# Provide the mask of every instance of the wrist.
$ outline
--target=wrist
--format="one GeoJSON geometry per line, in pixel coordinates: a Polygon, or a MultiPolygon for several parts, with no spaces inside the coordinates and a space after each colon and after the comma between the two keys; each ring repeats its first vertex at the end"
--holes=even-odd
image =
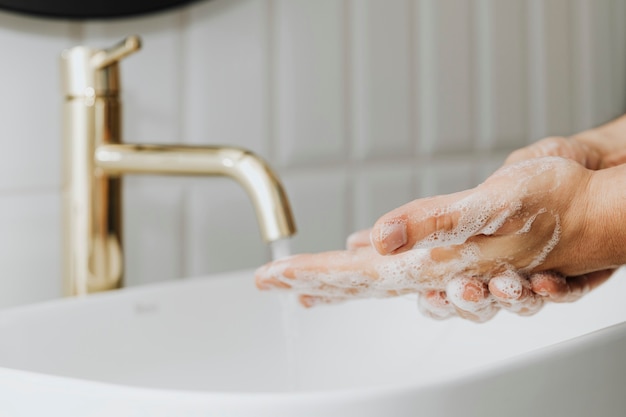
{"type": "Polygon", "coordinates": [[[588,241],[583,250],[590,255],[590,266],[595,270],[614,268],[626,264],[626,165],[621,165],[592,173],[586,192],[588,210],[585,216],[585,232],[583,236],[588,235],[584,239],[588,241]]]}

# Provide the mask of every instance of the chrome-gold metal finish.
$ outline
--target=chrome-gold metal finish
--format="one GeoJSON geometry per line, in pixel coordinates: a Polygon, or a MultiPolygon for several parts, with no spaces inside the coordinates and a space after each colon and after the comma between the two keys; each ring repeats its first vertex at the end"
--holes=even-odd
{"type": "Polygon", "coordinates": [[[79,295],[117,288],[123,286],[122,213],[122,176],[128,174],[156,174],[226,176],[234,179],[245,188],[255,207],[263,239],[268,242],[292,236],[296,231],[289,203],[279,179],[268,165],[259,157],[247,150],[233,147],[215,146],[146,145],[122,144],[121,136],[119,60],[140,49],[140,37],[132,36],[107,51],[78,46],[62,53],[63,88],[65,97],[64,112],[65,161],[64,165],[65,265],[65,290],[67,295],[79,295]]]}

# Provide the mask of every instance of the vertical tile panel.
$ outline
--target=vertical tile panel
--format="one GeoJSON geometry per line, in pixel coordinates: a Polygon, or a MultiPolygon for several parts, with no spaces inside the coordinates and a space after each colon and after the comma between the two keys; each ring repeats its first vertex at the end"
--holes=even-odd
{"type": "Polygon", "coordinates": [[[356,179],[354,198],[354,231],[370,228],[378,218],[387,212],[412,200],[416,197],[413,190],[411,177],[413,173],[413,169],[410,165],[374,167],[360,172],[356,179]]]}
{"type": "Polygon", "coordinates": [[[419,190],[420,195],[425,196],[432,196],[452,193],[465,190],[473,187],[477,185],[475,179],[475,164],[470,160],[463,158],[438,161],[424,167],[418,172],[419,190]]]}
{"type": "Polygon", "coordinates": [[[613,0],[612,19],[612,32],[611,37],[612,41],[612,47],[611,54],[613,61],[611,66],[613,78],[612,82],[613,102],[612,107],[617,114],[624,114],[626,111],[626,2],[623,0],[613,0]]]}
{"type": "Polygon", "coordinates": [[[37,302],[62,296],[61,255],[61,199],[59,193],[50,192],[38,194],[17,194],[0,196],[0,265],[2,265],[2,274],[0,278],[0,307],[37,302]]]}
{"type": "Polygon", "coordinates": [[[280,163],[290,165],[312,162],[325,162],[341,160],[345,156],[346,140],[345,81],[344,76],[345,54],[344,39],[345,9],[342,1],[328,0],[277,0],[274,5],[274,38],[276,94],[275,117],[277,140],[277,153],[280,163]]]}
{"type": "Polygon", "coordinates": [[[526,29],[527,25],[527,9],[525,0],[480,0],[476,5],[476,53],[477,104],[480,114],[476,114],[479,141],[476,145],[482,149],[509,149],[526,144],[528,120],[527,110],[528,102],[527,57],[526,29]]]}
{"type": "Polygon", "coordinates": [[[572,5],[570,17],[573,30],[571,34],[572,40],[572,58],[571,65],[574,77],[573,100],[575,104],[573,130],[580,131],[593,127],[593,109],[592,94],[593,88],[592,84],[593,72],[592,68],[594,64],[592,60],[592,51],[589,18],[591,4],[585,0],[576,0],[572,5]]]}
{"type": "Polygon", "coordinates": [[[73,46],[72,33],[75,24],[31,18],[0,12],[0,50],[4,51],[0,69],[0,144],[3,150],[3,159],[0,165],[0,189],[8,189],[52,187],[61,187],[61,143],[62,121],[61,106],[63,102],[60,85],[59,59],[63,49],[73,46]]]}
{"type": "Polygon", "coordinates": [[[234,1],[230,0],[218,0],[199,3],[190,7],[188,11],[189,20],[185,29],[183,73],[184,99],[183,127],[185,142],[199,144],[226,144],[246,147],[265,156],[268,152],[268,99],[267,0],[234,1]]]}
{"type": "Polygon", "coordinates": [[[571,63],[571,18],[570,20],[572,2],[568,0],[554,0],[543,3],[545,47],[544,55],[545,69],[545,80],[546,122],[544,136],[550,136],[554,135],[565,136],[573,134],[573,96],[572,89],[573,81],[571,63]]]}
{"type": "Polygon", "coordinates": [[[298,233],[293,240],[292,253],[309,252],[314,252],[344,248],[346,236],[351,226],[346,224],[348,180],[346,173],[340,170],[313,170],[309,172],[300,172],[285,176],[284,183],[291,202],[298,229],[298,233]]]}
{"type": "Polygon", "coordinates": [[[401,156],[411,152],[410,113],[411,109],[410,88],[410,62],[409,47],[410,35],[409,16],[410,6],[408,0],[389,2],[385,0],[353,0],[351,4],[352,15],[351,24],[352,34],[351,41],[353,61],[352,67],[353,119],[354,153],[357,158],[369,158],[385,156],[401,156]]]}
{"type": "Polygon", "coordinates": [[[268,249],[262,240],[251,200],[240,185],[230,179],[213,179],[209,181],[195,180],[190,188],[187,209],[188,219],[185,230],[185,276],[196,276],[229,270],[256,267],[267,261],[268,249]]]}
{"type": "MultiPolygon", "coordinates": [[[[122,89],[122,112],[123,126],[122,137],[125,142],[140,143],[180,143],[181,103],[180,97],[181,79],[181,11],[144,17],[102,22],[88,22],[84,28],[84,44],[93,47],[109,47],[130,34],[139,34],[142,38],[142,50],[124,59],[120,65],[122,89]]],[[[175,278],[182,276],[182,196],[180,187],[176,182],[153,178],[127,178],[124,182],[124,225],[125,271],[130,285],[175,278]]]]}
{"type": "Polygon", "coordinates": [[[547,128],[547,113],[546,95],[545,91],[547,87],[546,72],[545,18],[544,2],[541,0],[528,0],[528,52],[529,56],[528,60],[529,92],[529,140],[534,141],[546,136],[547,128]]]}
{"type": "Polygon", "coordinates": [[[613,108],[613,82],[613,54],[618,52],[613,52],[611,48],[614,42],[612,38],[612,0],[598,0],[593,2],[590,24],[590,28],[593,62],[594,62],[592,83],[593,89],[592,99],[593,105],[593,124],[596,125],[604,123],[619,115],[620,112],[613,108]]]}
{"type": "Polygon", "coordinates": [[[125,178],[124,197],[124,252],[126,257],[125,282],[128,286],[180,278],[183,272],[180,249],[181,237],[181,214],[180,202],[182,198],[183,189],[180,178],[164,177],[130,176],[125,178]]]}
{"type": "Polygon", "coordinates": [[[418,42],[420,49],[417,69],[419,82],[418,89],[420,108],[419,122],[422,127],[419,132],[422,139],[420,152],[463,152],[471,149],[473,132],[472,87],[474,80],[472,74],[472,3],[464,0],[447,0],[441,1],[421,0],[417,8],[418,42]]]}
{"type": "Polygon", "coordinates": [[[575,118],[574,104],[575,98],[574,68],[572,66],[572,23],[571,19],[573,2],[566,0],[557,0],[546,2],[539,0],[533,0],[529,3],[529,23],[528,28],[529,44],[530,106],[531,142],[550,135],[566,136],[574,132],[575,118]]]}
{"type": "MultiPolygon", "coordinates": [[[[614,84],[615,72],[620,70],[620,66],[615,66],[615,55],[623,52],[611,49],[618,41],[612,38],[616,32],[612,30],[613,12],[611,0],[586,1],[580,0],[575,3],[572,15],[574,32],[573,36],[575,43],[574,49],[575,89],[575,94],[577,106],[576,113],[577,117],[576,130],[587,129],[605,122],[622,113],[623,107],[615,104],[614,96],[617,85],[614,84]]],[[[624,18],[618,25],[624,26],[624,18]]],[[[619,76],[624,77],[623,71],[619,76]]]]}
{"type": "Polygon", "coordinates": [[[414,80],[413,101],[416,105],[416,112],[413,116],[415,125],[415,145],[419,153],[431,152],[435,142],[437,110],[436,106],[437,90],[435,79],[436,73],[435,56],[436,48],[434,44],[435,38],[434,12],[433,8],[435,3],[431,0],[417,0],[413,8],[414,15],[412,32],[414,49],[413,53],[414,65],[414,80]]]}
{"type": "Polygon", "coordinates": [[[508,152],[500,152],[498,153],[492,153],[481,158],[476,162],[476,172],[475,185],[481,183],[494,173],[498,169],[502,166],[505,160],[508,155],[508,152]]]}

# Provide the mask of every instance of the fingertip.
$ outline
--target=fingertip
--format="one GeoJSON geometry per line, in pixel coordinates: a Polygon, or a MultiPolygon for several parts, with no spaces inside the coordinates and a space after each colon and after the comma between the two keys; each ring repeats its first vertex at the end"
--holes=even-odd
{"type": "Polygon", "coordinates": [[[492,319],[498,313],[500,309],[495,303],[492,303],[478,311],[470,311],[459,309],[458,306],[456,310],[458,316],[462,318],[479,324],[484,323],[492,319]]]}
{"type": "Polygon", "coordinates": [[[524,287],[522,280],[523,279],[520,275],[513,271],[505,271],[489,280],[488,288],[491,294],[498,299],[508,301],[513,300],[517,300],[522,296],[524,287]]]}
{"type": "Polygon", "coordinates": [[[571,277],[566,277],[560,274],[553,272],[542,272],[534,274],[530,277],[532,290],[536,293],[546,297],[551,301],[559,303],[570,302],[576,301],[587,293],[603,283],[611,276],[613,270],[609,269],[571,277]]]}
{"type": "Polygon", "coordinates": [[[532,303],[528,303],[514,310],[515,313],[521,316],[531,316],[535,314],[541,310],[545,304],[544,299],[539,296],[534,296],[532,303]]]}
{"type": "Polygon", "coordinates": [[[291,285],[278,279],[274,277],[256,278],[255,276],[255,283],[258,289],[262,290],[281,289],[292,289],[291,285]]]}
{"type": "Polygon", "coordinates": [[[320,297],[316,297],[308,295],[300,295],[298,298],[301,305],[305,307],[306,308],[310,308],[314,307],[317,303],[317,299],[320,297]]]}
{"type": "Polygon", "coordinates": [[[298,297],[300,304],[306,308],[311,308],[320,305],[324,305],[335,304],[344,301],[344,298],[340,297],[333,297],[321,296],[307,295],[305,294],[298,297]]]}
{"type": "Polygon", "coordinates": [[[467,307],[473,308],[478,304],[486,303],[489,293],[487,285],[476,278],[472,277],[466,277],[462,276],[453,279],[446,285],[446,292],[449,299],[458,306],[463,305],[467,303],[467,307]]]}
{"type": "Polygon", "coordinates": [[[529,316],[538,312],[543,307],[543,298],[532,291],[530,281],[515,271],[506,271],[494,277],[489,282],[489,290],[501,307],[513,313],[523,316],[529,316]]]}
{"type": "Polygon", "coordinates": [[[295,273],[288,268],[284,268],[280,260],[275,262],[270,262],[256,269],[254,273],[254,279],[256,287],[260,290],[283,289],[290,289],[291,285],[284,280],[287,279],[293,279],[295,273]]]}
{"type": "Polygon", "coordinates": [[[558,299],[567,292],[567,285],[566,278],[560,274],[552,272],[539,272],[531,275],[529,279],[531,286],[531,290],[538,295],[554,299],[558,299]]]}
{"type": "Polygon", "coordinates": [[[400,218],[394,218],[394,219],[377,222],[371,232],[370,237],[371,243],[378,252],[383,255],[390,254],[396,252],[407,243],[408,238],[407,231],[407,224],[406,219],[400,218]]]}
{"type": "Polygon", "coordinates": [[[258,289],[263,290],[269,289],[265,282],[268,277],[268,265],[266,264],[256,269],[254,273],[254,278],[255,284],[258,289]]]}
{"type": "Polygon", "coordinates": [[[267,284],[265,280],[256,276],[255,277],[255,286],[260,290],[268,290],[272,288],[267,284]]]}
{"type": "Polygon", "coordinates": [[[364,247],[371,246],[371,230],[369,229],[367,230],[363,230],[355,232],[349,235],[346,241],[346,246],[348,250],[352,250],[364,247]]]}
{"type": "Polygon", "coordinates": [[[418,308],[421,313],[426,316],[438,320],[443,320],[451,317],[455,315],[456,311],[453,305],[448,300],[445,291],[427,291],[429,292],[419,294],[418,299],[418,308]]]}
{"type": "Polygon", "coordinates": [[[478,279],[473,277],[456,277],[449,281],[446,287],[446,292],[448,299],[455,307],[459,316],[472,321],[480,323],[488,321],[497,313],[498,309],[490,295],[487,285],[478,279]]]}

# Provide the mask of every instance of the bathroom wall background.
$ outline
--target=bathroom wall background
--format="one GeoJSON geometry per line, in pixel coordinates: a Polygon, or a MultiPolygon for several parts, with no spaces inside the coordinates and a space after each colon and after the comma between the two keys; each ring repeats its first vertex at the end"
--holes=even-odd
{"type": "MultiPolygon", "coordinates": [[[[62,22],[0,13],[0,263],[0,307],[33,302],[61,296],[61,120],[58,57],[62,49],[79,44],[107,47],[130,33],[142,34],[145,49],[122,63],[125,141],[229,145],[249,147],[269,160],[285,180],[300,230],[293,247],[299,252],[341,248],[348,232],[366,227],[387,210],[420,196],[450,192],[476,185],[495,169],[510,150],[550,134],[566,135],[601,123],[626,111],[626,0],[213,0],[163,14],[106,22],[62,22]]],[[[125,181],[127,282],[134,285],[260,265],[269,255],[259,236],[252,207],[243,191],[226,179],[130,177],[125,181]]]]}

